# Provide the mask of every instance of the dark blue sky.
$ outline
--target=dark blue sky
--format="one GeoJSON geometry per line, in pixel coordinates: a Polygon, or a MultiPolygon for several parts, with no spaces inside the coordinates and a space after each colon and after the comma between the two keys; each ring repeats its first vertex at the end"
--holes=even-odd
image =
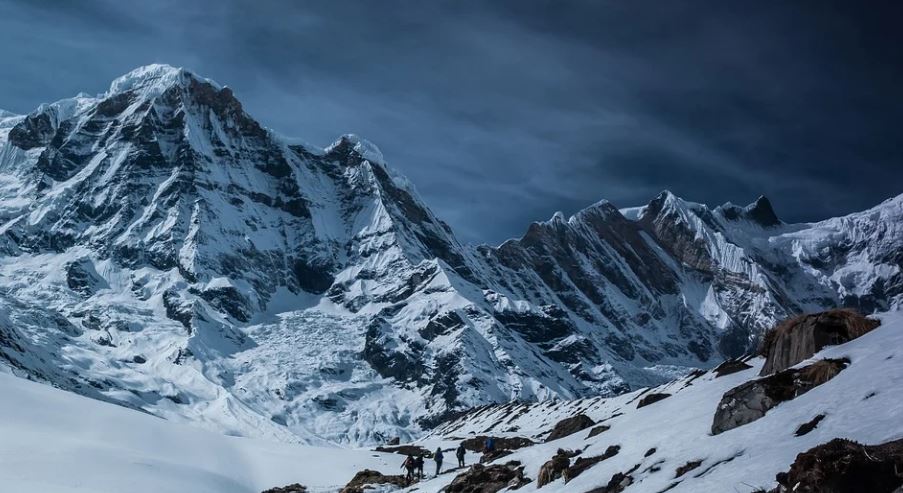
{"type": "Polygon", "coordinates": [[[643,203],[666,187],[688,199],[715,205],[727,201],[746,203],[765,193],[785,221],[813,220],[866,208],[903,191],[903,2],[670,1],[302,1],[98,1],[0,0],[0,107],[25,114],[41,103],[85,92],[102,92],[113,78],[137,66],[157,62],[185,67],[232,87],[250,113],[276,131],[325,146],[341,133],[357,133],[379,145],[390,164],[409,176],[432,207],[464,240],[496,242],[522,233],[530,221],[547,218],[557,209],[569,213],[604,197],[623,207],[643,203]]]}

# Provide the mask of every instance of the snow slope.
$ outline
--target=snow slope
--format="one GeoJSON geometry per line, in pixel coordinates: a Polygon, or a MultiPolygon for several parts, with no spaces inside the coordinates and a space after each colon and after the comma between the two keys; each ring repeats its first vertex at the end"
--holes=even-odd
{"type": "Polygon", "coordinates": [[[0,364],[21,375],[96,398],[224,433],[317,444],[376,444],[390,437],[413,438],[450,415],[487,403],[610,395],[660,383],[752,348],[762,331],[792,313],[851,305],[868,312],[888,310],[903,294],[903,195],[860,213],[811,224],[782,224],[765,198],[743,208],[729,204],[711,209],[664,192],[644,206],[622,212],[604,199],[571,216],[531,224],[522,237],[497,246],[463,246],[404,178],[391,169],[375,145],[349,134],[322,150],[275,134],[248,115],[231,89],[180,68],[153,64],[119,77],[103,95],[83,95],[41,106],[28,115],[0,115],[0,364]]]}
{"type": "Polygon", "coordinates": [[[368,468],[395,474],[400,456],[363,451],[285,444],[226,436],[170,422],[146,414],[90,399],[23,379],[0,373],[0,437],[0,491],[15,492],[71,493],[75,492],[112,493],[130,492],[137,493],[256,493],[275,486],[299,482],[309,487],[311,491],[337,491],[359,470],[368,468]]]}
{"type": "MultiPolygon", "coordinates": [[[[635,408],[641,391],[616,397],[493,407],[475,412],[437,430],[423,442],[453,446],[456,438],[489,433],[498,436],[542,436],[560,419],[581,413],[612,428],[587,440],[589,429],[561,439],[522,449],[497,461],[501,463],[516,459],[526,465],[525,475],[535,479],[542,464],[553,456],[558,448],[583,451],[581,457],[601,455],[610,445],[620,445],[620,453],[603,461],[565,485],[561,479],[541,489],[545,492],[584,492],[607,484],[615,473],[627,471],[639,464],[627,493],[677,492],[747,492],[773,487],[775,474],[788,469],[798,453],[841,436],[870,445],[903,438],[903,317],[903,313],[898,311],[881,315],[881,327],[849,343],[827,348],[805,363],[824,358],[849,358],[852,364],[828,382],[769,411],[763,418],[712,437],[710,431],[714,414],[723,393],[757,376],[763,359],[751,360],[752,369],[717,378],[711,372],[690,381],[686,377],[650,391],[673,394],[668,398],[639,409],[635,408]],[[793,432],[819,414],[827,415],[812,432],[796,438],[793,432]],[[699,467],[676,479],[675,470],[689,461],[702,461],[699,467]],[[654,448],[655,452],[645,457],[646,452],[654,448]],[[503,431],[517,427],[516,433],[503,431]]],[[[436,492],[456,476],[453,472],[417,486],[418,492],[436,492]]],[[[517,491],[531,491],[537,488],[534,482],[517,491]]]]}

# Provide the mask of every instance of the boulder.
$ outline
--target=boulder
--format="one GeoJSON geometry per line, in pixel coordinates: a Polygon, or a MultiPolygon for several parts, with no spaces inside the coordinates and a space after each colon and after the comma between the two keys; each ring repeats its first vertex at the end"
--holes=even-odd
{"type": "Polygon", "coordinates": [[[430,457],[432,456],[432,452],[420,446],[414,445],[400,445],[398,446],[380,446],[375,449],[375,451],[386,453],[392,453],[404,455],[409,455],[430,457]]]}
{"type": "Polygon", "coordinates": [[[261,493],[307,493],[307,488],[300,484],[296,483],[283,487],[272,488],[267,490],[261,493]]]}
{"type": "Polygon", "coordinates": [[[593,466],[601,462],[618,454],[620,450],[620,445],[614,445],[608,447],[602,455],[585,458],[583,457],[577,458],[573,465],[572,465],[565,470],[563,474],[566,483],[575,478],[593,466]]]}
{"type": "Polygon", "coordinates": [[[867,318],[852,310],[844,309],[838,309],[814,314],[803,315],[786,320],[764,335],[759,351],[766,359],[761,371],[762,376],[781,371],[809,358],[826,346],[841,344],[861,336],[879,326],[880,321],[867,318]]]}
{"type": "Polygon", "coordinates": [[[469,470],[456,476],[454,480],[441,491],[448,493],[494,493],[506,488],[515,490],[532,481],[523,475],[523,467],[518,461],[512,461],[502,465],[485,466],[478,464],[471,466],[469,470]]]}
{"type": "Polygon", "coordinates": [[[554,427],[546,439],[547,442],[565,437],[593,426],[596,423],[590,418],[582,413],[559,421],[554,427]]]}
{"type": "Polygon", "coordinates": [[[610,429],[610,426],[606,425],[599,425],[592,428],[586,438],[588,439],[598,435],[610,429]]]}
{"type": "MultiPolygon", "coordinates": [[[[526,437],[492,437],[494,442],[494,446],[496,450],[516,450],[524,447],[531,446],[536,443],[526,437]]],[[[485,441],[489,437],[482,435],[463,440],[462,443],[466,449],[475,452],[483,452],[485,441]]]]}
{"type": "Polygon", "coordinates": [[[407,485],[404,475],[386,475],[374,470],[365,469],[357,473],[345,486],[340,493],[363,493],[366,489],[370,489],[374,485],[394,485],[399,487],[403,487],[407,485]]]}
{"type": "Polygon", "coordinates": [[[725,361],[712,370],[715,374],[715,378],[717,378],[732,374],[752,368],[752,366],[739,359],[730,359],[725,361]]]}
{"type": "Polygon", "coordinates": [[[770,376],[747,382],[726,392],[723,396],[716,411],[712,427],[712,434],[718,434],[754,421],[764,416],[768,411],[782,402],[790,400],[826,382],[835,376],[850,363],[845,359],[834,360],[825,359],[799,369],[788,369],[770,376]]]}
{"type": "Polygon", "coordinates": [[[540,468],[536,485],[540,488],[554,481],[563,475],[566,470],[570,467],[570,459],[574,454],[560,448],[555,455],[540,468]]]}
{"type": "Polygon", "coordinates": [[[665,393],[650,393],[641,398],[637,405],[637,409],[641,408],[654,403],[670,397],[671,394],[665,393]]]}
{"type": "Polygon", "coordinates": [[[889,493],[898,491],[903,485],[903,439],[893,441],[878,445],[863,445],[849,440],[837,438],[827,443],[815,447],[805,452],[798,454],[789,471],[777,474],[776,479],[779,484],[771,493],[780,493],[791,491],[798,493],[835,493],[858,492],[889,493]]]}

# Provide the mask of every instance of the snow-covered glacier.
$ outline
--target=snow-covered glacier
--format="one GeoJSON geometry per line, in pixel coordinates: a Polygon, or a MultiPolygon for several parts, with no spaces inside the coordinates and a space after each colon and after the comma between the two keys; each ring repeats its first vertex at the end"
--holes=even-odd
{"type": "Polygon", "coordinates": [[[642,207],[619,209],[604,199],[568,218],[561,214],[529,226],[522,237],[496,246],[465,246],[427,206],[409,181],[390,168],[375,145],[349,134],[324,149],[295,143],[263,127],[247,114],[230,89],[180,68],[153,64],[116,79],[106,93],[44,104],[29,115],[0,114],[0,362],[18,375],[173,420],[190,422],[226,433],[316,444],[377,442],[396,435],[405,438],[465,409],[485,403],[616,394],[661,381],[748,351],[763,331],[789,314],[847,305],[869,313],[896,308],[903,292],[903,195],[863,212],[810,224],[784,224],[764,197],[746,207],[727,204],[711,209],[664,192],[642,207]]]}

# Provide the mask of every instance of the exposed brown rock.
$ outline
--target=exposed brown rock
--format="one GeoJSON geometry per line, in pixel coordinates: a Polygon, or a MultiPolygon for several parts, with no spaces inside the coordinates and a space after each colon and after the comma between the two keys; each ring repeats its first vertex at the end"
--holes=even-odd
{"type": "Polygon", "coordinates": [[[563,475],[570,465],[570,458],[573,454],[560,448],[555,455],[540,468],[537,481],[538,487],[540,488],[550,483],[563,475]]]}
{"type": "Polygon", "coordinates": [[[671,394],[663,393],[651,393],[646,395],[638,402],[637,409],[638,409],[670,397],[671,394]]]}
{"type": "Polygon", "coordinates": [[[713,420],[712,434],[718,434],[759,419],[769,410],[782,402],[790,400],[826,382],[835,376],[849,364],[847,359],[835,360],[827,359],[819,361],[800,369],[790,369],[762,378],[747,382],[726,392],[720,401],[713,420]]]}
{"type": "Polygon", "coordinates": [[[632,473],[639,468],[640,464],[636,464],[629,470],[625,472],[621,472],[614,474],[608,483],[604,486],[592,489],[586,493],[620,493],[633,483],[632,473]]]}
{"type": "Polygon", "coordinates": [[[780,486],[772,491],[776,493],[791,491],[798,493],[845,493],[852,492],[893,493],[903,486],[903,439],[876,445],[864,445],[845,439],[835,439],[827,443],[820,445],[798,455],[788,471],[780,473],[775,477],[780,486]]]}
{"type": "Polygon", "coordinates": [[[578,476],[591,467],[601,462],[618,454],[620,450],[620,445],[614,445],[608,447],[603,455],[585,458],[583,457],[577,458],[573,465],[572,465],[565,470],[563,474],[566,483],[578,476]]]}
{"type": "Polygon", "coordinates": [[[580,414],[575,416],[564,419],[558,422],[546,439],[547,442],[567,436],[588,428],[594,425],[596,423],[590,418],[584,414],[580,414]]]}
{"type": "Polygon", "coordinates": [[[876,320],[865,318],[857,312],[847,309],[837,309],[814,314],[803,315],[785,320],[764,336],[759,351],[766,359],[760,375],[766,375],[781,371],[809,358],[824,347],[843,343],[859,337],[879,326],[880,322],[876,320]]]}
{"type": "Polygon", "coordinates": [[[600,434],[610,429],[610,426],[606,425],[599,425],[592,428],[586,438],[591,438],[600,434]]]}
{"type": "Polygon", "coordinates": [[[423,456],[430,457],[432,456],[432,452],[420,446],[414,445],[402,445],[398,446],[378,446],[375,450],[379,452],[400,454],[405,455],[423,456]]]}
{"type": "Polygon", "coordinates": [[[752,366],[747,364],[743,361],[738,359],[731,359],[725,361],[712,370],[715,374],[715,378],[717,378],[742,371],[752,368],[752,366]]]}
{"type": "Polygon", "coordinates": [[[407,485],[404,475],[385,475],[377,471],[366,469],[358,472],[346,486],[342,489],[340,493],[363,493],[365,489],[368,489],[368,485],[385,484],[390,484],[402,487],[407,485]]]}
{"type": "Polygon", "coordinates": [[[803,424],[799,427],[795,433],[795,436],[799,437],[807,434],[816,428],[820,421],[825,418],[825,414],[819,414],[809,421],[803,424]]]}
{"type": "MultiPolygon", "coordinates": [[[[536,443],[526,437],[493,437],[494,445],[496,450],[502,449],[507,450],[516,450],[524,447],[531,446],[536,443]]],[[[475,452],[483,452],[484,446],[487,436],[481,435],[475,437],[469,438],[462,441],[462,443],[466,449],[475,452]]]]}
{"type": "Polygon", "coordinates": [[[442,490],[447,493],[494,493],[506,488],[515,490],[532,481],[523,475],[523,466],[516,460],[503,465],[484,466],[480,464],[475,464],[467,471],[458,475],[451,483],[442,490]]]}
{"type": "Polygon", "coordinates": [[[267,490],[261,493],[307,493],[307,488],[300,484],[296,483],[283,487],[272,488],[267,490]]]}
{"type": "Polygon", "coordinates": [[[491,452],[483,453],[479,459],[480,463],[488,463],[505,456],[510,455],[514,452],[506,449],[500,449],[496,448],[495,450],[491,452]]]}
{"type": "Polygon", "coordinates": [[[675,478],[679,478],[688,472],[697,468],[702,464],[702,460],[695,460],[693,461],[689,461],[683,465],[678,467],[675,472],[675,478]]]}

